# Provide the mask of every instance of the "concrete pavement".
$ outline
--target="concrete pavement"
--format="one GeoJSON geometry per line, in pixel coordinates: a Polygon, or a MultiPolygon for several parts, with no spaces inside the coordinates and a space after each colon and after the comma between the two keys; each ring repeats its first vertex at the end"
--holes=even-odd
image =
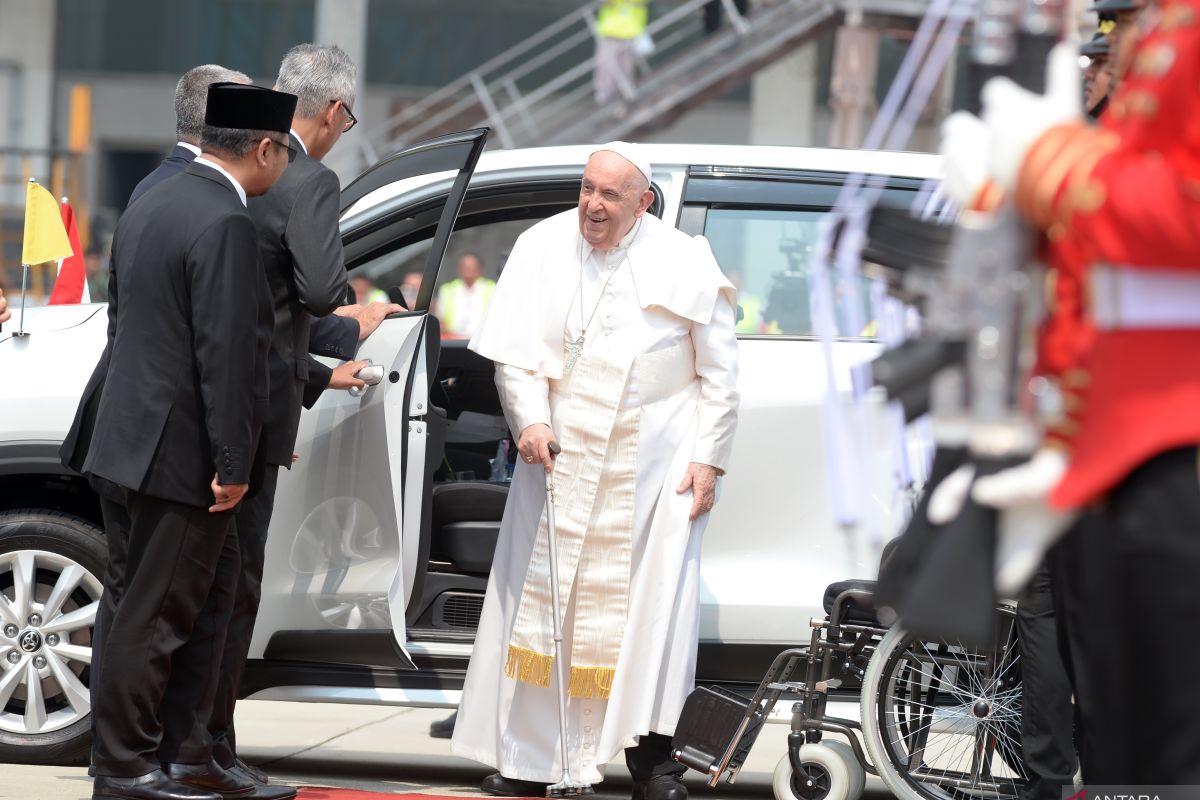
{"type": "MultiPolygon", "coordinates": [[[[238,727],[243,757],[267,770],[279,782],[299,786],[326,786],[389,793],[415,792],[477,798],[479,781],[492,770],[450,754],[449,742],[428,737],[429,724],[448,715],[446,710],[354,705],[245,701],[238,706],[238,727]]],[[[760,736],[736,785],[710,790],[697,773],[690,773],[688,781],[692,800],[772,797],[771,780],[777,762],[786,752],[787,725],[771,724],[760,736]]],[[[87,800],[91,787],[85,769],[0,764],[0,798],[16,800],[87,800]]],[[[609,767],[606,779],[597,789],[597,800],[628,800],[631,781],[622,761],[609,767]]],[[[868,779],[868,796],[880,800],[889,796],[878,781],[868,779]]]]}

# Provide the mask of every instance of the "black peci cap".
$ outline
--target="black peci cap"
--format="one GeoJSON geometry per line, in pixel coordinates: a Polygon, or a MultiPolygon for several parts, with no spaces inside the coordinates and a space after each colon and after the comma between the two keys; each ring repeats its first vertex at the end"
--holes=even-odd
{"type": "Polygon", "coordinates": [[[297,101],[297,96],[257,86],[230,82],[220,82],[209,85],[205,115],[205,123],[213,127],[271,131],[289,133],[297,101]]]}
{"type": "Polygon", "coordinates": [[[1109,55],[1109,40],[1105,34],[1097,32],[1093,35],[1092,39],[1081,45],[1080,50],[1081,55],[1090,57],[1105,56],[1109,55]]]}

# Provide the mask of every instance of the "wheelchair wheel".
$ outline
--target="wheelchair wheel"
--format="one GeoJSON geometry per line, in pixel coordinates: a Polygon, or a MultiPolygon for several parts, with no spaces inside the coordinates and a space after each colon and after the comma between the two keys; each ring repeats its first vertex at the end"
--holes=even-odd
{"type": "Polygon", "coordinates": [[[848,744],[837,741],[803,744],[799,752],[803,774],[797,775],[792,768],[789,755],[785,754],[778,763],[773,776],[773,792],[776,800],[857,800],[861,797],[865,783],[865,773],[848,744]]]}
{"type": "Polygon", "coordinates": [[[994,646],[980,649],[956,642],[926,641],[895,627],[884,636],[866,669],[861,696],[862,729],[866,748],[883,781],[897,797],[915,800],[961,800],[986,796],[1003,800],[1017,797],[1027,778],[1022,762],[1020,736],[1021,708],[1020,659],[1013,612],[1002,608],[994,646]]]}

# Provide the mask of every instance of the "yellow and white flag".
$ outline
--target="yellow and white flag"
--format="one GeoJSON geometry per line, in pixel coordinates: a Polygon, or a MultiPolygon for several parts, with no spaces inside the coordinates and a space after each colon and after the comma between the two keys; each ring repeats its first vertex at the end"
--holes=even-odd
{"type": "Polygon", "coordinates": [[[74,253],[66,231],[59,205],[48,190],[31,180],[27,185],[27,197],[25,213],[22,264],[37,264],[67,258],[74,253]]]}

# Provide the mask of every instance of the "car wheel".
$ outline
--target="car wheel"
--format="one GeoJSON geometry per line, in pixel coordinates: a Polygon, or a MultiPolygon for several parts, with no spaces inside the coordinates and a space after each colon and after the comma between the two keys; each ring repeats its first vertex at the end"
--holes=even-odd
{"type": "Polygon", "coordinates": [[[100,600],[107,549],[101,529],[83,519],[62,513],[36,510],[19,510],[0,513],[0,761],[45,764],[74,764],[87,762],[91,737],[89,684],[93,629],[100,600]]]}

